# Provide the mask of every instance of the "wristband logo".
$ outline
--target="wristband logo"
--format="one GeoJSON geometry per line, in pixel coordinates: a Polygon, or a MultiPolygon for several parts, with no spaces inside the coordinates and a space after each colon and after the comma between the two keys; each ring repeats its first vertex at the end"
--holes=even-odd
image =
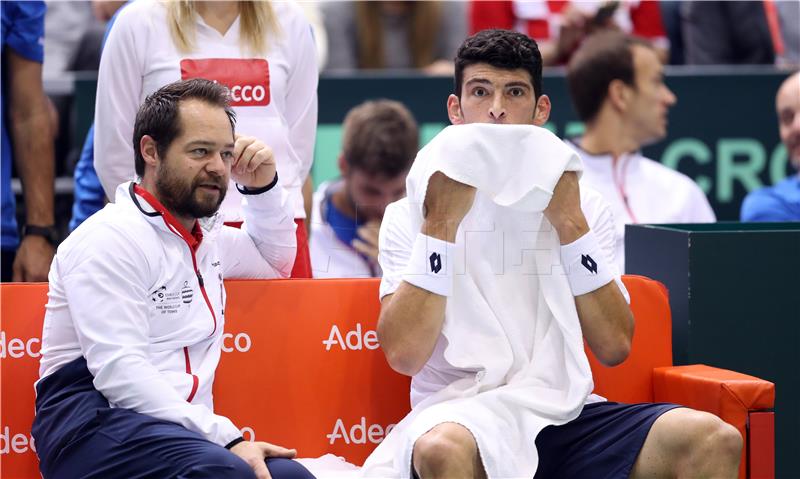
{"type": "Polygon", "coordinates": [[[581,264],[590,272],[597,275],[597,263],[588,255],[581,255],[581,264]]]}
{"type": "Polygon", "coordinates": [[[440,272],[442,268],[441,257],[442,256],[438,253],[433,252],[429,259],[430,261],[431,271],[436,274],[440,272]]]}

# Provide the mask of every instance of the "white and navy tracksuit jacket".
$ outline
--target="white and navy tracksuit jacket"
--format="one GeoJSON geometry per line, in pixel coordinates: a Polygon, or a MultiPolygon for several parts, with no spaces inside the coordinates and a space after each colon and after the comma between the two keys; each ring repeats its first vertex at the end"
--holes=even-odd
{"type": "Polygon", "coordinates": [[[181,425],[222,446],[240,436],[240,430],[228,419],[213,413],[212,384],[220,355],[224,321],[225,293],[222,278],[287,278],[294,262],[296,246],[292,206],[284,189],[280,185],[260,194],[243,196],[244,228],[227,228],[216,216],[198,223],[189,233],[149,193],[131,182],[118,187],[115,201],[80,225],[59,247],[50,269],[48,301],[44,321],[39,383],[73,361],[84,357],[95,387],[113,408],[124,408],[181,425]]]}

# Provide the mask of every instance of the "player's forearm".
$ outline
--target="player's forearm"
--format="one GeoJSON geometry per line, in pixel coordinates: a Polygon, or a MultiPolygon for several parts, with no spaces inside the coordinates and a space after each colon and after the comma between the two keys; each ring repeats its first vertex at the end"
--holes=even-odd
{"type": "Polygon", "coordinates": [[[54,148],[46,97],[42,96],[28,106],[12,100],[10,111],[10,120],[14,146],[14,155],[18,173],[22,183],[27,223],[37,225],[52,225],[54,221],[53,205],[54,199],[54,148]]]}
{"type": "Polygon", "coordinates": [[[446,302],[446,297],[435,294],[406,282],[402,282],[394,294],[384,300],[378,326],[378,334],[381,346],[391,367],[398,372],[411,376],[417,373],[430,358],[443,325],[446,302]]]}
{"type": "Polygon", "coordinates": [[[590,347],[599,360],[607,366],[614,366],[624,361],[629,354],[634,330],[634,323],[631,311],[623,295],[615,280],[592,292],[574,297],[583,333],[590,347]]]}

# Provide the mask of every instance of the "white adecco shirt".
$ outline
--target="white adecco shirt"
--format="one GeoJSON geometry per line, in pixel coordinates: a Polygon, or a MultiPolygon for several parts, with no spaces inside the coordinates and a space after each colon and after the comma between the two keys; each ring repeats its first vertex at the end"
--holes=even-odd
{"type": "Polygon", "coordinates": [[[181,425],[224,447],[241,433],[228,418],[213,413],[212,383],[220,355],[224,321],[225,291],[222,278],[265,278],[288,277],[294,262],[296,247],[295,225],[287,194],[278,186],[265,193],[245,197],[243,208],[245,219],[242,229],[223,226],[219,216],[201,222],[202,241],[193,249],[194,239],[174,218],[159,211],[161,205],[148,199],[146,194],[135,193],[129,183],[119,186],[115,200],[78,227],[59,247],[49,272],[49,290],[42,336],[40,379],[83,355],[96,387],[113,407],[129,409],[181,425]]]}
{"type": "MultiPolygon", "coordinates": [[[[380,298],[395,292],[399,286],[407,266],[414,241],[418,233],[411,229],[408,198],[404,198],[387,206],[381,226],[379,241],[379,261],[383,271],[383,275],[380,286],[380,298]]],[[[444,354],[447,345],[444,337],[440,335],[430,358],[421,371],[412,377],[411,390],[411,399],[412,407],[434,393],[461,378],[473,376],[476,372],[455,368],[446,361],[444,354]]],[[[598,192],[591,188],[581,187],[581,206],[590,228],[595,234],[608,261],[613,264],[615,251],[615,236],[614,218],[610,207],[598,192]]],[[[631,302],[628,293],[618,276],[616,281],[627,301],[631,302]]],[[[599,396],[592,394],[586,402],[594,402],[602,400],[599,396]]]]}
{"type": "Polygon", "coordinates": [[[619,272],[624,273],[625,259],[624,236],[626,224],[647,223],[712,223],[716,221],[715,215],[705,195],[695,182],[685,175],[643,156],[638,152],[622,156],[616,160],[609,155],[591,155],[580,148],[576,143],[568,142],[582,157],[584,164],[583,175],[580,182],[581,186],[589,185],[598,191],[611,206],[616,223],[615,246],[619,272]]]}
{"type": "Polygon", "coordinates": [[[380,265],[371,264],[351,246],[343,243],[336,235],[333,229],[323,216],[321,206],[324,202],[332,182],[324,182],[318,188],[313,197],[311,233],[309,245],[313,278],[360,278],[381,277],[380,265]]]}
{"type": "MultiPolygon", "coordinates": [[[[117,186],[134,178],[133,127],[137,110],[147,96],[166,84],[183,79],[201,77],[216,80],[230,88],[237,117],[236,133],[257,137],[271,147],[275,155],[280,182],[290,195],[295,218],[305,218],[301,188],[311,168],[316,131],[318,75],[315,48],[311,28],[298,7],[290,2],[272,2],[281,31],[278,35],[272,34],[267,38],[268,52],[265,57],[241,53],[238,16],[225,35],[206,25],[199,16],[196,25],[196,51],[186,55],[179,53],[172,41],[164,5],[157,0],[137,0],[121,11],[106,41],[99,68],[95,120],[95,168],[108,197],[113,198],[117,186]]],[[[232,183],[221,209],[226,220],[241,220],[240,197],[232,183]]]]}

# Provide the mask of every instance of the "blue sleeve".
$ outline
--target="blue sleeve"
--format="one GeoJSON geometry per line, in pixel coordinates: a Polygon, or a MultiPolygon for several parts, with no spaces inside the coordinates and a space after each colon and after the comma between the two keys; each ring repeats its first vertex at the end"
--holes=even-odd
{"type": "Polygon", "coordinates": [[[42,63],[44,58],[44,20],[46,9],[45,3],[41,1],[2,1],[2,10],[3,44],[7,45],[20,55],[32,61],[42,63]]]}
{"type": "Polygon", "coordinates": [[[742,222],[775,222],[798,221],[780,198],[771,193],[770,188],[763,188],[748,194],[743,202],[740,216],[742,222]]]}

